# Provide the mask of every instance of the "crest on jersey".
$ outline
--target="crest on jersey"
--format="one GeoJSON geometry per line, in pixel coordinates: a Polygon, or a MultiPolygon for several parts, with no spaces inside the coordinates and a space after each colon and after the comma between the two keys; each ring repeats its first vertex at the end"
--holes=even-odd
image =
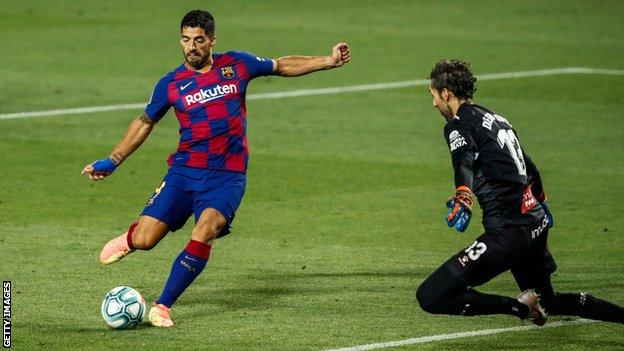
{"type": "Polygon", "coordinates": [[[229,79],[233,77],[234,76],[234,72],[231,66],[229,66],[221,68],[221,73],[224,78],[229,79]]]}

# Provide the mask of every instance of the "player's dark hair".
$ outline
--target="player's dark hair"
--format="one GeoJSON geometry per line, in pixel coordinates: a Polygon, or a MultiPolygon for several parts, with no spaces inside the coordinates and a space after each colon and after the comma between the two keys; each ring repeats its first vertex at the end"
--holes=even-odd
{"type": "Polygon", "coordinates": [[[470,69],[470,63],[456,59],[450,60],[445,59],[438,62],[432,70],[430,74],[431,86],[439,92],[445,88],[452,92],[458,99],[471,99],[475,91],[477,90],[475,84],[477,79],[472,73],[470,69]]]}
{"type": "Polygon", "coordinates": [[[187,13],[182,20],[180,28],[181,30],[185,27],[199,27],[203,28],[205,33],[210,36],[214,36],[215,26],[215,22],[213,16],[209,12],[202,10],[193,10],[187,13]]]}

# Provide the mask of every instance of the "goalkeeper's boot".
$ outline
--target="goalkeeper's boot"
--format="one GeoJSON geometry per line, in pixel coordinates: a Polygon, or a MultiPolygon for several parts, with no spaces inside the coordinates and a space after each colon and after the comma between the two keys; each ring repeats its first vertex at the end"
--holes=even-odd
{"type": "Polygon", "coordinates": [[[155,303],[150,310],[149,315],[149,320],[152,325],[158,327],[164,327],[166,328],[175,326],[170,317],[170,308],[164,305],[155,303]]]}
{"type": "MultiPolygon", "coordinates": [[[[128,232],[125,233],[109,241],[104,247],[101,252],[99,257],[100,261],[103,265],[108,265],[116,262],[120,260],[127,255],[134,251],[130,248],[128,244],[128,232]]],[[[133,230],[132,225],[129,230],[133,230]]]]}
{"type": "Polygon", "coordinates": [[[543,307],[541,307],[539,299],[539,295],[532,289],[527,289],[521,293],[517,299],[519,302],[528,306],[529,312],[527,318],[531,320],[535,324],[539,326],[543,326],[547,319],[547,314],[543,307]]]}

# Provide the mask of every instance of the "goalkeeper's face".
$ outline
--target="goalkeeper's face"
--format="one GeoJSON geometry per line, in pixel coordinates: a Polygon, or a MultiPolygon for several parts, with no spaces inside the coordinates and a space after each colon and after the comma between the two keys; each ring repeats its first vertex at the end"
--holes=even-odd
{"type": "Polygon", "coordinates": [[[433,99],[433,107],[437,108],[444,118],[448,121],[453,120],[453,113],[451,108],[447,100],[451,97],[447,89],[443,89],[441,93],[436,89],[431,86],[428,88],[433,99]]]}
{"type": "Polygon", "coordinates": [[[206,34],[203,28],[199,27],[190,27],[184,26],[181,32],[181,39],[180,41],[184,57],[187,63],[192,67],[199,70],[203,68],[211,62],[212,51],[216,41],[216,37],[206,34]]]}

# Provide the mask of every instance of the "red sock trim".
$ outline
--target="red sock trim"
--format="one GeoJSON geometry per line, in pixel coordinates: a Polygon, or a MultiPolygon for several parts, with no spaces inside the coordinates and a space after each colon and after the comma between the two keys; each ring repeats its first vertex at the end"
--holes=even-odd
{"type": "Polygon", "coordinates": [[[131,249],[129,250],[133,250],[135,249],[132,243],[132,235],[139,223],[138,221],[134,222],[133,222],[128,229],[126,237],[128,246],[131,249]]]}
{"type": "Polygon", "coordinates": [[[211,249],[211,245],[208,245],[198,241],[192,240],[191,239],[184,250],[190,254],[191,254],[204,259],[207,260],[209,259],[211,249]]]}

